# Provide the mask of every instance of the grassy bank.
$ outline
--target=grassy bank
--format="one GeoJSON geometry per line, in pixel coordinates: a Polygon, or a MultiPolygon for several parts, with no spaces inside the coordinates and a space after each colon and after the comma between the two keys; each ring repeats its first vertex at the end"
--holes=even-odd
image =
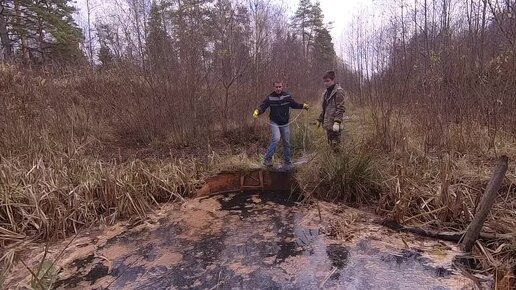
{"type": "Polygon", "coordinates": [[[357,107],[350,103],[348,107],[344,151],[338,155],[330,153],[324,141],[323,132],[314,131],[319,137],[314,145],[317,154],[310,166],[301,169],[298,179],[305,193],[329,200],[344,201],[348,203],[373,209],[382,216],[394,219],[402,224],[441,231],[464,231],[471,221],[492,172],[493,161],[501,154],[509,157],[509,169],[501,189],[483,230],[488,233],[505,234],[513,234],[513,239],[480,241],[474,251],[482,265],[480,272],[497,273],[497,279],[501,279],[516,267],[516,170],[516,155],[515,136],[502,132],[498,132],[492,148],[488,130],[480,126],[466,125],[472,130],[460,135],[460,124],[448,131],[446,135],[440,138],[449,140],[445,146],[429,146],[427,138],[428,132],[422,131],[418,124],[417,117],[406,112],[400,112],[385,125],[389,126],[378,131],[378,116],[369,107],[357,107]]]}

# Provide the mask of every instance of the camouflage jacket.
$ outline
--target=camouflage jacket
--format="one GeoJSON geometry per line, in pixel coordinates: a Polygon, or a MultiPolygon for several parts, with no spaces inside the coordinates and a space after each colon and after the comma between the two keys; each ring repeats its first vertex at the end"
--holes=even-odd
{"type": "Polygon", "coordinates": [[[343,117],[344,111],[345,113],[344,98],[345,96],[344,91],[339,84],[335,84],[335,85],[331,93],[327,95],[327,91],[325,91],[322,96],[322,111],[318,119],[318,121],[322,123],[323,128],[327,130],[331,130],[334,122],[342,123],[343,117]]]}

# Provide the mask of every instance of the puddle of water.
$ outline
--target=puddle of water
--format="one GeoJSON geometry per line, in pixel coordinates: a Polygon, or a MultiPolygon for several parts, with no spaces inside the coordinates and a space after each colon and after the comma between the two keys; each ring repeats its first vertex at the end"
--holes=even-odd
{"type": "MultiPolygon", "coordinates": [[[[317,289],[321,288],[336,289],[462,289],[471,289],[475,287],[471,281],[457,274],[452,267],[452,257],[455,252],[451,250],[442,257],[429,256],[425,251],[435,245],[436,241],[422,241],[405,234],[403,243],[399,238],[390,236],[387,230],[359,221],[349,226],[357,229],[356,237],[345,243],[327,236],[327,223],[321,221],[318,211],[307,206],[296,206],[300,197],[284,192],[245,192],[247,193],[218,195],[189,200],[185,204],[166,208],[148,222],[137,226],[95,245],[95,251],[62,265],[63,269],[56,285],[58,289],[77,288],[108,289],[242,289],[317,289]],[[412,244],[410,248],[406,247],[407,242],[412,244]]],[[[338,218],[323,208],[322,220],[327,221],[332,218],[338,218]]]]}
{"type": "Polygon", "coordinates": [[[347,264],[348,260],[349,250],[343,246],[339,244],[329,244],[326,249],[326,252],[328,257],[331,261],[332,262],[332,266],[336,267],[337,269],[341,269],[347,264]]]}

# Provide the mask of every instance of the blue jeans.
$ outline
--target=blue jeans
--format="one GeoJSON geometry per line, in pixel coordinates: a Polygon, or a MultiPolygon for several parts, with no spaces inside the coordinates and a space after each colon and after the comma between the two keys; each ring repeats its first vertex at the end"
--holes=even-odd
{"type": "Polygon", "coordinates": [[[272,161],[272,158],[275,152],[281,138],[283,142],[284,152],[284,162],[287,164],[291,163],[290,139],[290,134],[289,125],[279,126],[275,123],[271,123],[272,136],[272,140],[267,150],[265,157],[265,161],[272,161]]]}

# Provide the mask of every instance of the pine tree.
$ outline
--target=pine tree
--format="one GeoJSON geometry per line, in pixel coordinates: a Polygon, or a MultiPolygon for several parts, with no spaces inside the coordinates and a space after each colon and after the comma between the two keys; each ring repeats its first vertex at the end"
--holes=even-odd
{"type": "Polygon", "coordinates": [[[83,58],[79,45],[82,38],[82,32],[77,26],[72,17],[76,10],[71,0],[50,0],[44,1],[22,0],[14,0],[7,2],[3,2],[2,10],[2,15],[0,21],[0,34],[2,34],[2,46],[8,50],[13,47],[13,53],[19,56],[26,62],[33,61],[31,62],[47,63],[52,61],[65,62],[74,61],[83,58]],[[5,30],[10,37],[5,38],[5,30]]]}
{"type": "Polygon", "coordinates": [[[293,18],[293,23],[296,30],[300,35],[302,40],[303,50],[303,56],[306,58],[308,54],[308,46],[310,42],[312,36],[311,31],[311,17],[312,5],[310,0],[300,0],[300,2],[293,18]]]}
{"type": "Polygon", "coordinates": [[[149,21],[147,26],[146,53],[147,51],[148,62],[152,71],[163,73],[170,69],[173,65],[173,61],[175,58],[175,52],[173,49],[172,40],[167,33],[164,21],[164,12],[163,7],[154,1],[152,4],[150,14],[149,21]]]}
{"type": "Polygon", "coordinates": [[[120,59],[120,53],[118,50],[118,46],[117,42],[118,38],[118,34],[113,27],[107,24],[100,22],[96,22],[95,26],[99,43],[99,50],[97,55],[100,63],[100,68],[109,68],[114,64],[115,60],[120,59]]]}
{"type": "Polygon", "coordinates": [[[321,63],[325,65],[329,68],[332,64],[336,54],[335,53],[334,46],[332,42],[332,38],[327,28],[322,28],[316,30],[313,48],[313,57],[316,62],[321,63]]]}
{"type": "Polygon", "coordinates": [[[320,2],[316,2],[312,7],[310,15],[310,25],[313,32],[313,43],[311,43],[312,51],[312,57],[314,64],[318,64],[321,69],[326,70],[331,68],[336,55],[329,30],[327,26],[323,22],[324,17],[322,11],[320,7],[320,2]]]}
{"type": "MultiPolygon", "coordinates": [[[[173,36],[177,42],[178,60],[178,64],[181,68],[177,76],[178,84],[178,88],[182,90],[187,94],[186,99],[188,103],[188,108],[193,114],[190,118],[199,124],[203,124],[208,121],[203,119],[198,108],[200,104],[198,101],[203,83],[204,85],[202,68],[208,54],[208,46],[211,41],[211,32],[209,19],[213,16],[211,9],[213,0],[182,0],[177,2],[175,9],[172,14],[174,34],[173,36]]],[[[194,135],[199,132],[193,132],[194,135]]]]}
{"type": "Polygon", "coordinates": [[[335,53],[334,48],[329,30],[327,26],[324,22],[324,16],[319,2],[311,4],[310,0],[301,0],[297,10],[292,20],[295,28],[295,31],[302,36],[303,55],[304,57],[312,67],[318,67],[319,69],[312,69],[318,73],[320,69],[327,69],[331,68],[335,57],[335,53]]]}
{"type": "Polygon", "coordinates": [[[114,56],[111,50],[108,46],[103,43],[101,43],[98,53],[98,59],[100,63],[100,67],[101,69],[108,68],[112,66],[114,62],[114,56]]]}
{"type": "Polygon", "coordinates": [[[83,37],[82,32],[77,26],[73,19],[73,14],[77,11],[70,0],[55,0],[51,1],[47,0],[39,3],[33,6],[34,11],[39,24],[38,30],[40,46],[46,49],[41,51],[43,59],[48,55],[52,59],[64,62],[74,61],[84,57],[79,46],[83,37]]]}

